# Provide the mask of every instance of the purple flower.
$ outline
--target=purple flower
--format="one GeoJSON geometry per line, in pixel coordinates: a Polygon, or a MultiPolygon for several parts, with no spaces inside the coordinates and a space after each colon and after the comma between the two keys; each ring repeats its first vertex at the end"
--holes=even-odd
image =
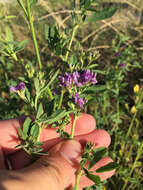
{"type": "Polygon", "coordinates": [[[25,88],[25,83],[21,82],[16,86],[16,91],[20,90],[24,90],[25,88]]]}
{"type": "Polygon", "coordinates": [[[78,93],[76,93],[74,97],[74,100],[77,105],[82,109],[83,109],[83,104],[84,106],[85,101],[82,97],[81,99],[78,93]]]}
{"type": "Polygon", "coordinates": [[[80,77],[80,75],[78,71],[74,71],[72,75],[72,79],[74,84],[78,84],[78,80],[80,77]]]}
{"type": "Polygon", "coordinates": [[[96,77],[97,73],[94,73],[89,70],[85,70],[82,74],[82,76],[81,81],[82,79],[82,84],[85,84],[87,82],[91,82],[89,83],[96,84],[97,82],[96,77]]]}
{"type": "Polygon", "coordinates": [[[67,72],[62,76],[61,74],[59,77],[60,85],[63,86],[70,86],[72,83],[72,76],[68,73],[67,72]]]}
{"type": "Polygon", "coordinates": [[[91,82],[92,78],[92,72],[90,70],[86,70],[84,71],[83,72],[81,78],[83,84],[87,82],[91,82]]]}
{"type": "Polygon", "coordinates": [[[59,76],[60,86],[64,86],[68,87],[74,85],[78,87],[80,87],[84,85],[85,83],[89,83],[96,84],[97,82],[96,77],[97,73],[94,73],[89,70],[85,70],[83,71],[75,71],[71,74],[67,73],[67,72],[63,75],[61,75],[59,76]]]}
{"type": "Polygon", "coordinates": [[[15,92],[17,92],[19,90],[24,90],[25,88],[25,83],[21,82],[17,84],[19,85],[16,86],[16,89],[14,86],[10,86],[10,91],[15,92]]]}
{"type": "Polygon", "coordinates": [[[125,68],[126,66],[126,64],[123,64],[123,63],[118,66],[121,68],[125,68]]]}
{"type": "Polygon", "coordinates": [[[16,92],[16,88],[14,86],[10,86],[10,91],[12,92],[16,92]]]}

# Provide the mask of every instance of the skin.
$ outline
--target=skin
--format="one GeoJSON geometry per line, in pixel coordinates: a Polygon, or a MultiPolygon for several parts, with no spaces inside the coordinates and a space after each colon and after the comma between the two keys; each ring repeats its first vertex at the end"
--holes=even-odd
{"type": "MultiPolygon", "coordinates": [[[[22,150],[16,150],[14,147],[20,143],[19,137],[17,132],[17,128],[22,127],[23,122],[25,118],[12,119],[8,120],[0,121],[0,132],[1,136],[0,141],[0,190],[13,190],[11,189],[20,190],[18,189],[25,190],[40,190],[38,189],[45,190],[49,189],[52,190],[64,190],[64,188],[70,189],[74,186],[75,182],[75,173],[79,166],[80,158],[82,151],[84,146],[87,141],[94,142],[95,148],[100,147],[109,147],[111,140],[109,134],[105,130],[101,130],[95,129],[96,125],[94,118],[90,115],[82,113],[78,118],[76,122],[75,136],[74,140],[70,140],[66,141],[59,138],[59,134],[56,133],[56,130],[49,127],[43,129],[40,137],[40,141],[45,142],[43,146],[44,150],[49,152],[49,155],[40,157],[35,163],[31,163],[31,158],[22,150]],[[4,161],[8,159],[11,164],[12,170],[7,170],[7,166],[6,166],[4,161]],[[69,157],[74,156],[74,160],[69,157]],[[73,148],[74,154],[72,151],[73,148]]],[[[106,157],[100,160],[92,169],[93,171],[100,167],[112,162],[112,158],[106,157]]],[[[87,186],[94,184],[84,176],[80,179],[80,190],[87,186]]],[[[111,176],[116,172],[114,171],[97,174],[103,181],[111,176]]],[[[70,134],[73,120],[71,117],[71,122],[66,127],[66,131],[70,134]]]]}

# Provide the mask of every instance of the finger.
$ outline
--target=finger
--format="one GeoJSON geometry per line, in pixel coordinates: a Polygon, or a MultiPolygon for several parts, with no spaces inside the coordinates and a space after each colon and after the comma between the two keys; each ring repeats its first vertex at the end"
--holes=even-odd
{"type": "MultiPolygon", "coordinates": [[[[75,128],[75,136],[78,135],[86,134],[89,133],[94,130],[96,126],[96,122],[93,116],[90,115],[85,113],[81,113],[78,117],[76,121],[75,128]]],[[[59,135],[56,131],[55,129],[48,127],[44,129],[43,129],[41,134],[40,139],[43,143],[44,142],[53,138],[55,138],[59,137],[59,135]]],[[[65,132],[68,132],[66,133],[71,134],[71,132],[73,124],[73,116],[71,116],[71,121],[65,128],[65,132]]]]}
{"type": "MultiPolygon", "coordinates": [[[[21,129],[25,118],[24,117],[20,117],[22,118],[8,120],[2,121],[0,123],[0,133],[3,134],[5,134],[0,139],[0,143],[3,148],[4,152],[6,155],[16,151],[15,147],[19,144],[20,144],[19,136],[17,130],[17,128],[21,127],[21,129]]],[[[96,125],[95,119],[90,115],[88,114],[82,113],[84,114],[80,114],[76,121],[75,134],[75,135],[79,135],[88,133],[94,130],[96,125]]],[[[59,134],[55,131],[57,130],[50,127],[45,128],[47,129],[43,129],[39,140],[44,142],[51,139],[59,137],[59,134]]],[[[71,132],[72,124],[73,122],[73,118],[70,123],[65,127],[65,131],[69,133],[70,134],[71,132]]]]}
{"type": "Polygon", "coordinates": [[[6,168],[5,165],[4,156],[2,148],[0,146],[0,169],[5,169],[6,168]]]}
{"type": "MultiPolygon", "coordinates": [[[[94,130],[94,131],[86,135],[84,135],[76,136],[75,139],[81,143],[82,147],[84,146],[87,141],[88,141],[94,144],[96,148],[101,147],[107,147],[109,146],[111,141],[110,136],[105,130],[94,130]]],[[[22,168],[28,165],[31,161],[30,157],[22,150],[19,151],[13,154],[9,155],[8,159],[10,160],[13,169],[17,169],[22,168]]],[[[54,138],[56,139],[49,140],[45,142],[43,147],[44,149],[44,151],[48,151],[56,144],[62,140],[59,138],[54,138]]]]}
{"type": "MultiPolygon", "coordinates": [[[[112,159],[108,157],[105,157],[103,158],[95,164],[91,170],[92,171],[94,171],[101,167],[106,165],[113,161],[112,159]]],[[[99,173],[94,172],[94,173],[92,174],[97,175],[100,177],[101,181],[103,181],[109,178],[115,174],[115,170],[113,170],[111,171],[99,173]]],[[[81,176],[80,183],[80,187],[81,189],[86,187],[89,186],[93,185],[94,183],[85,176],[83,176],[82,178],[81,176]]]]}
{"type": "Polygon", "coordinates": [[[3,149],[4,153],[6,153],[7,154],[13,152],[11,151],[16,151],[15,146],[17,146],[20,142],[17,130],[18,128],[22,127],[23,121],[25,118],[23,117],[19,117],[21,118],[13,119],[12,119],[0,121],[0,134],[2,134],[0,140],[0,144],[3,149]]]}

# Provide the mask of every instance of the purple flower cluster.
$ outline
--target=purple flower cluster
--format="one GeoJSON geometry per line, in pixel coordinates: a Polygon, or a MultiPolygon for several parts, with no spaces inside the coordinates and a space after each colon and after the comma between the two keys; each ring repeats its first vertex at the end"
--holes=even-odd
{"type": "Polygon", "coordinates": [[[10,91],[15,92],[19,91],[20,90],[24,90],[25,88],[25,83],[22,82],[18,83],[18,85],[16,87],[12,86],[10,86],[10,91]]]}
{"type": "Polygon", "coordinates": [[[64,75],[61,75],[59,76],[60,86],[70,87],[70,86],[74,85],[78,87],[80,87],[87,83],[96,84],[97,82],[96,77],[97,73],[94,73],[89,70],[86,70],[82,71],[75,71],[71,74],[66,72],[64,75]]]}
{"type": "Polygon", "coordinates": [[[74,97],[74,101],[82,110],[85,103],[85,99],[84,98],[80,98],[79,94],[77,92],[74,97]]]}

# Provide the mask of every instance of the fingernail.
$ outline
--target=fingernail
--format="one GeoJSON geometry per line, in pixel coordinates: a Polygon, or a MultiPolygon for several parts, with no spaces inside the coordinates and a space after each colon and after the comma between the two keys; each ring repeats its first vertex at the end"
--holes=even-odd
{"type": "Polygon", "coordinates": [[[81,145],[78,141],[72,140],[68,140],[64,142],[61,147],[59,151],[62,156],[68,161],[72,163],[74,162],[76,158],[80,157],[82,149],[81,145]]]}

